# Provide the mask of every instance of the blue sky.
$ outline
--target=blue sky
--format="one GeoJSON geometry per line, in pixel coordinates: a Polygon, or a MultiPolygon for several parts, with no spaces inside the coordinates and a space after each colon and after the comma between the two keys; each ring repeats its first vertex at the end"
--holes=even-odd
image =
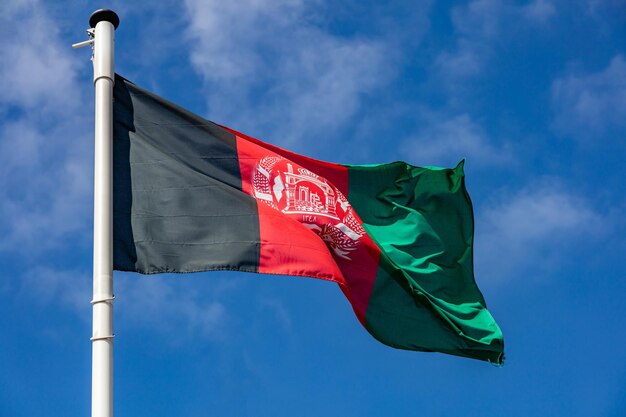
{"type": "Polygon", "coordinates": [[[123,76],[205,117],[267,141],[317,158],[343,163],[377,163],[401,159],[417,165],[453,165],[465,157],[468,186],[476,212],[476,279],[505,335],[507,362],[503,368],[446,355],[393,350],[375,341],[360,325],[336,285],[312,279],[231,273],[150,276],[115,274],[115,407],[117,416],[460,416],[621,416],[626,414],[626,305],[624,161],[626,154],[626,8],[622,0],[323,1],[282,0],[119,2],[5,0],[0,13],[0,326],[0,417],[90,415],[91,253],[93,126],[92,71],[88,49],[72,50],[70,44],[84,40],[89,14],[98,7],[110,7],[122,17],[116,36],[116,69],[123,76]]]}

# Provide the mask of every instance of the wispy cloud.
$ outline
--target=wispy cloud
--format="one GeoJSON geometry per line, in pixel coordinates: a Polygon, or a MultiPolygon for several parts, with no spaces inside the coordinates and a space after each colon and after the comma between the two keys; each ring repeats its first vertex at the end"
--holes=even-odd
{"type": "Polygon", "coordinates": [[[91,276],[83,271],[77,270],[61,270],[47,266],[41,266],[23,272],[21,277],[19,290],[20,297],[26,298],[42,306],[52,306],[56,308],[62,307],[69,311],[75,312],[86,321],[91,321],[90,309],[91,291],[91,276]]]}
{"type": "Polygon", "coordinates": [[[58,104],[78,102],[78,95],[73,85],[76,67],[70,54],[71,50],[59,41],[59,36],[57,27],[46,12],[45,6],[38,0],[10,1],[3,3],[3,11],[0,15],[0,54],[2,58],[0,62],[0,90],[3,94],[0,98],[3,105],[17,106],[23,109],[36,109],[41,112],[53,112],[58,115],[64,108],[58,104]]]}
{"type": "Polygon", "coordinates": [[[283,331],[290,332],[292,328],[292,318],[290,313],[283,303],[280,299],[270,298],[262,298],[260,302],[261,311],[270,313],[283,331]]]}
{"type": "Polygon", "coordinates": [[[394,48],[380,39],[335,36],[316,27],[311,16],[315,14],[315,3],[292,0],[273,1],[265,0],[249,0],[225,4],[217,1],[186,0],[190,24],[188,33],[191,40],[191,62],[206,82],[211,116],[254,132],[271,131],[273,139],[284,144],[292,143],[302,138],[311,139],[328,129],[342,127],[353,117],[359,108],[362,94],[369,93],[386,84],[394,71],[387,58],[394,48]]]}
{"type": "Polygon", "coordinates": [[[526,19],[531,22],[543,24],[553,17],[556,12],[556,7],[552,0],[535,0],[530,2],[526,5],[522,6],[520,10],[522,16],[526,19]]]}
{"type": "MultiPolygon", "coordinates": [[[[75,126],[69,126],[65,123],[41,129],[34,127],[35,123],[28,115],[15,122],[6,124],[0,130],[0,148],[3,152],[0,156],[2,179],[0,210],[4,220],[1,229],[0,250],[20,251],[25,250],[31,254],[56,246],[60,238],[81,230],[86,230],[87,222],[91,215],[90,199],[92,183],[90,151],[85,139],[75,126]]],[[[77,121],[78,126],[88,127],[77,121]]]]}
{"type": "MultiPolygon", "coordinates": [[[[189,282],[181,292],[180,278],[166,275],[156,276],[141,276],[137,274],[116,273],[114,289],[118,296],[115,301],[116,320],[131,328],[149,330],[161,335],[176,336],[169,339],[174,344],[190,338],[199,338],[216,341],[223,339],[227,334],[226,329],[234,325],[230,321],[227,307],[222,301],[229,293],[238,289],[241,283],[239,279],[230,276],[226,279],[213,277],[209,292],[204,286],[189,282]]],[[[59,269],[52,266],[41,266],[23,272],[20,277],[18,286],[11,289],[22,298],[46,308],[61,309],[74,313],[86,322],[91,322],[91,311],[92,279],[91,274],[85,271],[59,269]]],[[[290,319],[288,313],[277,302],[267,302],[262,305],[275,313],[276,319],[287,331],[290,327],[290,319]]]]}
{"type": "Polygon", "coordinates": [[[435,69],[438,77],[444,78],[449,87],[458,80],[462,80],[472,76],[480,74],[483,68],[486,57],[489,53],[489,48],[482,43],[467,39],[462,38],[457,41],[456,46],[451,50],[442,51],[435,59],[435,69]]]}
{"type": "Polygon", "coordinates": [[[221,285],[212,286],[210,296],[201,291],[202,286],[190,282],[182,292],[180,288],[180,282],[173,282],[180,277],[164,276],[139,276],[135,274],[117,274],[116,292],[124,295],[116,301],[120,319],[130,326],[154,330],[161,334],[176,335],[171,342],[176,343],[188,338],[200,336],[205,339],[218,340],[224,337],[229,324],[229,317],[226,306],[219,299],[228,291],[237,287],[238,281],[220,281],[221,285]]]}
{"type": "Polygon", "coordinates": [[[588,14],[591,18],[598,18],[601,16],[601,12],[609,11],[613,13],[623,14],[625,12],[624,7],[623,0],[578,0],[578,2],[588,14]]]}
{"type": "Polygon", "coordinates": [[[461,159],[468,158],[471,162],[481,166],[501,166],[514,161],[511,143],[505,142],[497,146],[482,127],[468,115],[464,114],[448,117],[431,113],[424,120],[423,127],[410,139],[402,143],[401,148],[405,150],[410,149],[411,155],[406,157],[420,165],[430,165],[453,166],[461,159]]]}
{"type": "Polygon", "coordinates": [[[591,202],[571,191],[554,179],[539,179],[514,194],[494,199],[488,207],[483,207],[477,220],[476,235],[476,268],[477,274],[495,282],[505,282],[523,275],[532,280],[532,274],[539,275],[544,270],[552,269],[556,265],[562,264],[562,257],[574,252],[574,244],[597,238],[609,228],[611,221],[607,215],[596,211],[591,202]]]}
{"type": "Polygon", "coordinates": [[[493,53],[494,45],[502,40],[505,34],[543,25],[549,21],[557,10],[552,0],[534,0],[524,5],[520,5],[504,0],[472,0],[467,5],[455,7],[452,11],[452,21],[458,36],[455,44],[451,49],[443,51],[436,57],[433,70],[437,76],[444,79],[449,88],[460,89],[466,79],[483,73],[487,63],[493,53]]]}
{"type": "Polygon", "coordinates": [[[0,62],[0,112],[6,119],[0,130],[0,184],[0,213],[3,218],[0,241],[0,250],[18,250],[26,248],[31,254],[42,248],[55,244],[59,238],[84,227],[91,211],[89,203],[91,176],[91,159],[88,138],[92,130],[89,116],[85,117],[85,96],[77,86],[75,69],[80,67],[79,56],[71,56],[69,45],[62,41],[44,5],[39,1],[10,1],[0,16],[0,54],[3,58],[0,62]]]}
{"type": "Polygon", "coordinates": [[[626,62],[622,55],[617,55],[611,61],[606,68],[594,73],[583,74],[579,75],[572,74],[554,81],[552,85],[552,99],[555,113],[553,126],[559,134],[580,139],[597,139],[608,132],[621,131],[621,140],[623,140],[626,127],[626,62]]]}

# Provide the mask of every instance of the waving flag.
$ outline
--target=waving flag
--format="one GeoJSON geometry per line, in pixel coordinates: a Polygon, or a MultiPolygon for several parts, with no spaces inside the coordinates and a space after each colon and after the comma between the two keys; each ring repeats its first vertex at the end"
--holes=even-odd
{"type": "Polygon", "coordinates": [[[336,282],[349,301],[359,321],[377,340],[397,348],[448,353],[502,364],[503,340],[501,331],[489,311],[473,277],[473,212],[464,182],[463,163],[452,169],[415,167],[402,162],[379,165],[342,165],[320,161],[299,155],[210,122],[117,76],[114,91],[114,269],[150,274],[154,273],[228,270],[310,277],[336,282]]]}

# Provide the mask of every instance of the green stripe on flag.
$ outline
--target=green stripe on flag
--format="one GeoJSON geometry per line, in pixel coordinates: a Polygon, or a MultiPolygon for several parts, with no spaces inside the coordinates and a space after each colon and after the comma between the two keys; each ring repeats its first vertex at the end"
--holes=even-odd
{"type": "Polygon", "coordinates": [[[349,166],[349,201],[363,221],[365,229],[382,250],[380,265],[366,314],[366,325],[371,333],[382,342],[395,347],[415,350],[438,351],[490,361],[498,364],[502,363],[503,349],[502,332],[487,309],[484,299],[474,280],[472,247],[473,239],[473,217],[472,206],[464,184],[463,162],[453,169],[415,167],[402,162],[392,164],[355,166],[349,166]]]}

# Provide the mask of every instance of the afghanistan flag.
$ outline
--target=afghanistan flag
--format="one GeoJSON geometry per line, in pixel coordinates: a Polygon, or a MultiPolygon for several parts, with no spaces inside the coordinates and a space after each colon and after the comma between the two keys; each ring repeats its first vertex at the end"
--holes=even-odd
{"type": "Polygon", "coordinates": [[[316,160],[281,149],[202,118],[117,76],[114,91],[114,269],[149,274],[155,273],[229,270],[319,278],[336,282],[350,302],[359,321],[378,340],[395,348],[442,352],[502,364],[503,340],[501,331],[489,311],[473,277],[473,212],[464,183],[463,163],[452,169],[414,167],[402,162],[379,165],[342,165],[316,160]]]}

